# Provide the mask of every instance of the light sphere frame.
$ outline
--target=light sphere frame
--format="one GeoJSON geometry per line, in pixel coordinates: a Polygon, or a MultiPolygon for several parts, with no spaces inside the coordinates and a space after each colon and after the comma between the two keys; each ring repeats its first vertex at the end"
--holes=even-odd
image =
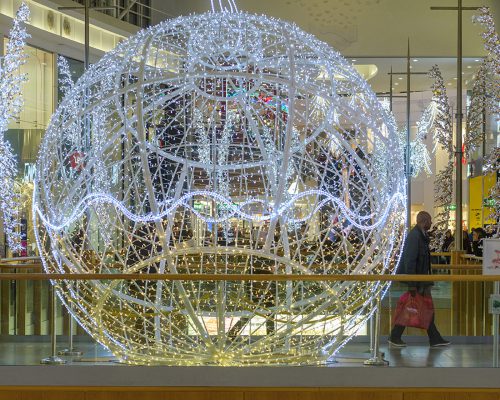
{"type": "Polygon", "coordinates": [[[97,340],[125,362],[135,364],[204,365],[314,364],[324,362],[355,334],[369,316],[373,298],[388,289],[388,283],[373,282],[237,281],[148,281],[147,273],[234,274],[378,274],[394,272],[404,237],[405,203],[404,165],[392,115],[382,107],[369,86],[346,60],[324,43],[290,23],[273,18],[239,12],[211,12],[168,20],[128,38],[89,69],[66,95],[51,120],[39,152],[33,206],[36,237],[45,270],[49,273],[143,273],[144,281],[54,281],[59,297],[71,310],[78,322],[97,340]]]}

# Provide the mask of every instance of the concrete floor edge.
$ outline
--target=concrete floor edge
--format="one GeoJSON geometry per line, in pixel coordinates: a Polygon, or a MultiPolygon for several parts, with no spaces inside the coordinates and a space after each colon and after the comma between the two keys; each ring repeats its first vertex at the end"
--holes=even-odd
{"type": "Polygon", "coordinates": [[[418,368],[354,367],[336,368],[314,367],[157,367],[129,366],[117,367],[102,365],[80,365],[76,366],[0,366],[0,386],[49,386],[156,387],[304,387],[413,388],[500,388],[500,369],[494,368],[418,368]]]}

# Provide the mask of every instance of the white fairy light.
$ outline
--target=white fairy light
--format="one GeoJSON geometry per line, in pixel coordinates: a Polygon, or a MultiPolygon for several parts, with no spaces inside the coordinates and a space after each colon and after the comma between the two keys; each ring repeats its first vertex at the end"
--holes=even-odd
{"type": "Polygon", "coordinates": [[[75,318],[98,340],[129,363],[190,365],[207,363],[225,365],[320,362],[332,354],[366,321],[368,300],[389,287],[386,283],[336,282],[327,283],[149,282],[146,274],[151,271],[177,273],[370,274],[393,273],[404,236],[405,209],[403,163],[392,115],[381,107],[368,85],[338,53],[292,24],[268,17],[236,12],[233,1],[221,11],[171,19],[125,40],[88,70],[68,92],[52,119],[40,149],[34,197],[34,223],[40,252],[47,272],[143,272],[144,282],[80,282],[77,289],[69,280],[58,284],[62,300],[75,303],[75,318]],[[88,133],[84,128],[85,117],[92,121],[88,133]]]}
{"type": "Polygon", "coordinates": [[[10,144],[4,136],[10,122],[19,117],[23,104],[21,88],[27,78],[26,74],[19,74],[19,69],[26,61],[25,47],[26,40],[29,36],[26,31],[25,23],[29,18],[29,9],[23,1],[20,6],[13,21],[13,26],[9,33],[9,38],[6,48],[5,56],[0,59],[0,208],[8,245],[12,252],[17,252],[22,250],[20,233],[18,232],[19,222],[19,200],[15,181],[18,171],[17,160],[10,144]]]}

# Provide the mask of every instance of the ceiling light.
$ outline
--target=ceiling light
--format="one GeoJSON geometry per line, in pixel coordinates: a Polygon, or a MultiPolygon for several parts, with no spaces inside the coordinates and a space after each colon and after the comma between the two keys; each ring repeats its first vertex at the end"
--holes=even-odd
{"type": "Polygon", "coordinates": [[[400,84],[396,82],[395,84],[396,86],[400,84]]]}
{"type": "Polygon", "coordinates": [[[452,85],[451,81],[450,83],[449,81],[448,85],[452,85]]]}
{"type": "Polygon", "coordinates": [[[469,69],[471,69],[473,67],[469,65],[469,66],[466,67],[469,69]]]}
{"type": "Polygon", "coordinates": [[[403,78],[402,77],[398,77],[398,80],[402,80],[403,78]]]}
{"type": "Polygon", "coordinates": [[[413,59],[413,62],[418,62],[418,59],[413,59]]]}
{"type": "Polygon", "coordinates": [[[473,61],[477,62],[480,62],[480,59],[476,59],[473,61]]]}

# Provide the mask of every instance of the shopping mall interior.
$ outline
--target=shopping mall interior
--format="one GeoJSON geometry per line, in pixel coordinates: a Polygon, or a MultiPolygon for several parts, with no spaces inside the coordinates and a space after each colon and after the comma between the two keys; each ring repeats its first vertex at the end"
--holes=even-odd
{"type": "Polygon", "coordinates": [[[0,367],[0,399],[295,399],[500,400],[499,346],[500,277],[500,0],[0,0],[0,367]]]}

